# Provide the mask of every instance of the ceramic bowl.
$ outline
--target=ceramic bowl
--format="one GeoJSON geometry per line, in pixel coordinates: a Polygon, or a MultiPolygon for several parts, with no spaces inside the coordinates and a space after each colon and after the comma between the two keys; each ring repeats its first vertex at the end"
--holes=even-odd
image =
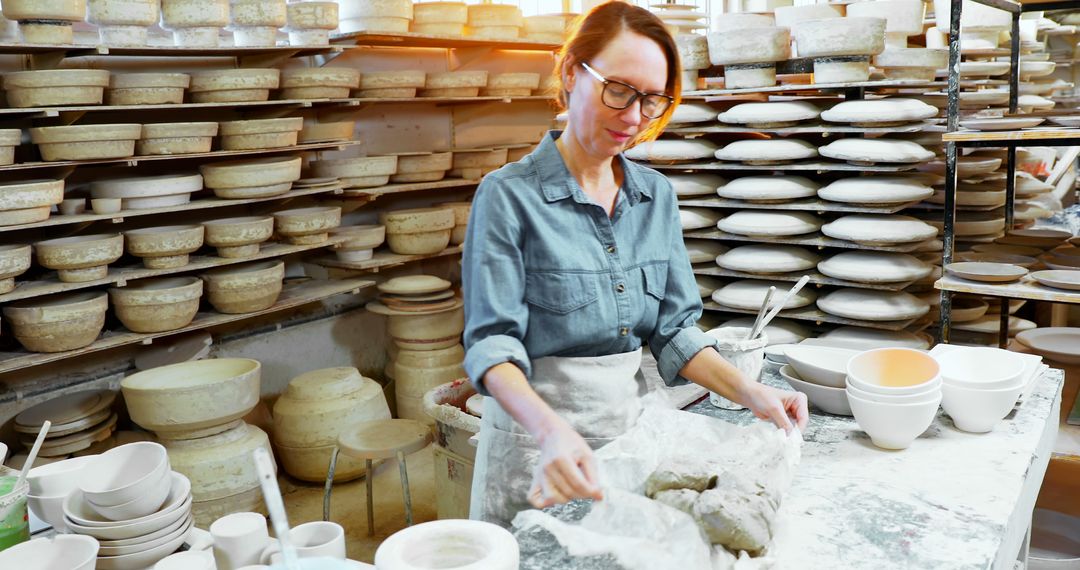
{"type": "Polygon", "coordinates": [[[77,489],[67,496],[64,501],[64,511],[65,521],[70,530],[76,533],[92,536],[100,540],[126,540],[145,536],[161,530],[180,520],[190,512],[191,505],[190,482],[181,474],[172,472],[172,487],[164,505],[155,513],[136,519],[125,521],[109,521],[91,509],[81,492],[77,489]]]}
{"type": "Polygon", "coordinates": [[[935,357],[941,368],[943,383],[962,388],[990,390],[1008,388],[1020,382],[1025,368],[1023,359],[1013,352],[987,347],[958,347],[935,357]]]}
{"type": "Polygon", "coordinates": [[[64,520],[63,511],[63,504],[67,494],[53,496],[39,496],[29,495],[27,498],[27,504],[31,512],[40,519],[53,527],[59,533],[67,532],[67,527],[64,520]]]}
{"type": "Polygon", "coordinates": [[[155,512],[161,508],[168,496],[171,486],[171,470],[162,474],[155,485],[142,494],[123,504],[112,506],[100,506],[87,499],[88,503],[92,509],[107,519],[117,521],[123,521],[146,516],[155,512]]]}
{"type": "Polygon", "coordinates": [[[946,382],[942,387],[942,406],[959,430],[975,433],[985,433],[993,430],[994,426],[1011,412],[1024,388],[1023,381],[1017,381],[1014,385],[995,389],[969,388],[959,386],[946,382]]]}
{"type": "Polygon", "coordinates": [[[866,400],[874,402],[889,404],[911,404],[925,402],[941,395],[941,384],[933,384],[921,392],[905,395],[885,395],[873,392],[869,392],[861,389],[850,383],[846,388],[849,393],[866,400]]]}
{"type": "Polygon", "coordinates": [[[22,568],[28,570],[94,570],[99,547],[97,541],[90,537],[74,535],[59,535],[49,538],[40,538],[19,544],[0,552],[0,568],[22,568]]]}
{"type": "Polygon", "coordinates": [[[69,459],[50,464],[32,468],[29,473],[27,479],[31,495],[43,497],[65,496],[78,486],[82,469],[94,456],[83,456],[69,459]]]}
{"type": "Polygon", "coordinates": [[[120,545],[114,546],[107,543],[102,543],[99,552],[100,558],[127,556],[151,550],[174,540],[182,534],[189,532],[191,526],[193,521],[190,516],[180,520],[179,524],[171,525],[169,531],[153,538],[134,544],[120,545]]]}
{"type": "Polygon", "coordinates": [[[28,350],[35,352],[60,352],[84,347],[94,342],[103,328],[107,309],[107,292],[84,292],[64,293],[17,302],[3,308],[4,317],[11,323],[16,339],[28,350]]]}
{"type": "Polygon", "coordinates": [[[162,269],[182,267],[188,264],[189,254],[199,249],[204,243],[204,228],[200,225],[178,225],[131,230],[124,232],[127,253],[142,258],[144,266],[151,269],[162,269]]]}
{"type": "Polygon", "coordinates": [[[202,276],[206,283],[207,299],[218,312],[229,314],[249,313],[263,310],[273,305],[277,300],[283,288],[284,270],[284,260],[268,260],[237,265],[207,272],[202,276]]]}
{"type": "Polygon", "coordinates": [[[227,358],[185,362],[151,369],[128,376],[122,380],[121,387],[132,421],[144,428],[159,433],[173,434],[225,424],[241,418],[253,409],[259,403],[261,367],[259,361],[239,358],[227,358]]]}
{"type": "Polygon", "coordinates": [[[273,233],[274,218],[270,216],[251,216],[215,220],[204,222],[206,244],[217,248],[218,256],[228,258],[238,258],[249,257],[257,254],[260,248],[259,244],[269,239],[273,233]]]}
{"type": "Polygon", "coordinates": [[[906,395],[924,391],[932,384],[941,382],[940,368],[937,362],[927,354],[917,350],[905,348],[880,348],[860,353],[849,360],[847,367],[847,382],[863,390],[888,395],[906,395]]]}
{"type": "Polygon", "coordinates": [[[96,566],[97,570],[136,570],[145,568],[154,564],[170,554],[174,553],[187,539],[191,532],[192,525],[188,525],[185,530],[174,535],[169,541],[147,550],[142,550],[130,554],[115,556],[99,556],[96,566]]]}
{"type": "Polygon", "coordinates": [[[793,368],[801,380],[823,386],[843,389],[846,385],[847,365],[851,358],[858,354],[858,351],[840,348],[792,345],[784,351],[787,361],[793,368]]]}
{"type": "Polygon", "coordinates": [[[281,211],[273,214],[275,221],[275,230],[278,234],[286,237],[290,243],[300,245],[308,245],[322,243],[328,239],[330,230],[339,226],[341,221],[341,207],[310,207],[281,211]]]}
{"type": "MultiPolygon", "coordinates": [[[[169,461],[165,448],[159,444],[150,442],[137,442],[115,448],[93,458],[85,467],[79,481],[78,486],[88,502],[95,506],[107,507],[121,505],[141,496],[155,492],[161,486],[168,488],[169,483],[166,476],[170,469],[169,461]]],[[[130,517],[136,518],[147,513],[130,517]]]]}
{"type": "Polygon", "coordinates": [[[940,394],[925,402],[908,404],[893,404],[870,401],[848,392],[847,396],[854,417],[859,426],[867,433],[875,446],[885,449],[899,450],[908,448],[933,422],[941,401],[940,394]]]}
{"type": "Polygon", "coordinates": [[[781,367],[780,374],[794,390],[804,393],[811,404],[825,412],[836,415],[851,416],[851,410],[844,388],[825,386],[805,381],[797,376],[791,364],[781,367]]]}
{"type": "Polygon", "coordinates": [[[109,289],[109,292],[115,314],[126,328],[134,332],[145,333],[169,331],[181,328],[191,323],[198,310],[203,290],[203,281],[196,277],[168,277],[135,281],[125,287],[109,289]]]}

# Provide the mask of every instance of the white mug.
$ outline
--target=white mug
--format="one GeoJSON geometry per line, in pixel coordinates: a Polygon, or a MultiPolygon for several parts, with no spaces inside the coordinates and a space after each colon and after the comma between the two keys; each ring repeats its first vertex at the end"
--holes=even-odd
{"type": "Polygon", "coordinates": [[[213,550],[218,570],[235,570],[245,566],[259,564],[262,552],[266,547],[269,537],[266,520],[262,514],[250,512],[242,512],[228,515],[217,520],[210,527],[214,545],[213,550]]]}
{"type": "MultiPolygon", "coordinates": [[[[337,523],[322,521],[316,521],[302,524],[291,529],[289,536],[292,545],[296,550],[299,558],[311,558],[326,557],[341,560],[346,559],[346,550],[344,529],[337,523]]],[[[280,561],[280,547],[279,542],[275,540],[264,550],[260,559],[262,564],[276,563],[280,561]]]]}
{"type": "Polygon", "coordinates": [[[160,560],[153,568],[153,570],[215,570],[216,567],[214,559],[210,553],[205,551],[194,552],[188,551],[170,555],[160,560]]]}

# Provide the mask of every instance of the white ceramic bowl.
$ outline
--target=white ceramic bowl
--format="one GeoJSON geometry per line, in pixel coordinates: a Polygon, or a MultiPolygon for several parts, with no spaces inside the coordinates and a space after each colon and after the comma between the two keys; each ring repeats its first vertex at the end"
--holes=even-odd
{"type": "Polygon", "coordinates": [[[190,481],[181,474],[172,472],[172,487],[166,503],[158,512],[131,521],[109,521],[92,510],[86,502],[81,491],[77,489],[64,499],[64,513],[66,525],[74,532],[89,535],[102,540],[123,540],[143,536],[165,528],[189,512],[191,507],[190,481]]]}
{"type": "Polygon", "coordinates": [[[137,545],[142,545],[173,533],[193,520],[193,515],[189,512],[182,510],[183,516],[161,529],[148,534],[132,538],[126,539],[113,540],[99,539],[99,544],[103,547],[115,547],[137,545]]]}
{"type": "Polygon", "coordinates": [[[168,486],[168,481],[163,479],[170,468],[166,451],[162,445],[151,442],[137,442],[114,448],[94,458],[86,465],[78,486],[88,502],[95,506],[108,507],[125,504],[143,495],[154,492],[162,485],[168,486]]]}
{"type": "Polygon", "coordinates": [[[29,509],[40,519],[53,527],[57,532],[62,533],[68,531],[64,521],[63,510],[63,505],[66,495],[48,496],[36,496],[30,495],[27,499],[29,509]]]}
{"type": "Polygon", "coordinates": [[[829,387],[807,382],[798,377],[790,363],[780,368],[780,374],[792,388],[805,394],[810,404],[828,413],[837,415],[848,416],[852,415],[851,409],[844,388],[829,387]]]}
{"type": "Polygon", "coordinates": [[[906,348],[881,348],[863,352],[851,358],[847,366],[847,383],[865,391],[890,395],[904,395],[918,393],[926,390],[932,384],[941,382],[939,364],[925,352],[906,348]]]}
{"type": "Polygon", "coordinates": [[[167,498],[171,488],[171,470],[162,473],[157,483],[142,494],[128,502],[113,506],[102,506],[96,504],[87,497],[87,501],[92,509],[109,520],[122,521],[134,519],[149,515],[160,510],[167,498]]]}
{"type": "Polygon", "coordinates": [[[873,444],[884,449],[900,450],[909,447],[933,422],[942,398],[938,396],[927,402],[910,404],[889,404],[869,401],[855,395],[848,391],[847,396],[854,417],[859,426],[869,435],[873,444]]]}
{"type": "Polygon", "coordinates": [[[32,468],[27,477],[31,495],[42,497],[65,496],[78,486],[81,470],[94,456],[82,456],[32,468]]]}
{"type": "Polygon", "coordinates": [[[130,545],[116,546],[108,546],[102,545],[99,550],[99,556],[115,557],[132,555],[159,547],[176,539],[177,537],[190,531],[193,521],[192,517],[188,516],[173,530],[157,538],[140,543],[130,545]]]}
{"type": "Polygon", "coordinates": [[[823,386],[842,389],[846,386],[847,366],[849,360],[860,352],[848,349],[805,345],[793,345],[784,350],[787,360],[792,366],[801,380],[823,386]]]}
{"type": "Polygon", "coordinates": [[[20,568],[24,570],[94,570],[98,549],[97,541],[89,537],[73,535],[58,535],[51,538],[40,538],[19,544],[0,552],[0,567],[5,569],[20,568]]]}
{"type": "Polygon", "coordinates": [[[889,404],[911,404],[924,402],[941,396],[941,384],[936,384],[922,392],[912,394],[900,395],[885,395],[866,391],[858,388],[852,385],[847,385],[848,392],[858,397],[875,402],[889,404]]]}
{"type": "Polygon", "coordinates": [[[100,556],[97,561],[96,570],[140,570],[152,566],[162,559],[176,551],[185,541],[191,533],[192,527],[190,523],[182,532],[172,537],[169,541],[150,549],[140,551],[129,554],[117,556],[100,556]]]}
{"type": "Polygon", "coordinates": [[[997,348],[985,347],[957,347],[942,354],[936,358],[941,368],[942,379],[945,383],[958,387],[972,389],[1002,389],[1014,386],[1021,381],[1025,366],[1023,360],[1018,354],[997,348]]]}
{"type": "Polygon", "coordinates": [[[1023,382],[1017,382],[1015,385],[997,389],[966,388],[945,383],[942,387],[942,406],[959,430],[975,433],[984,433],[993,430],[994,426],[1012,411],[1024,387],[1023,382]]]}

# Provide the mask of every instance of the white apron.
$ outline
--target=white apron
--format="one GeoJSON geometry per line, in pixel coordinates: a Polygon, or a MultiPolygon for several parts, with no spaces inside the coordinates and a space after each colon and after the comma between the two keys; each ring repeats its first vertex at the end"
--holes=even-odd
{"type": "MultiPolygon", "coordinates": [[[[634,426],[641,411],[640,397],[648,390],[640,369],[642,349],[631,352],[595,357],[545,357],[533,361],[533,378],[530,384],[537,394],[577,431],[594,451],[634,426]]],[[[507,527],[518,512],[532,508],[527,499],[540,452],[535,440],[491,397],[485,399],[473,478],[469,518],[495,523],[507,527]]]]}

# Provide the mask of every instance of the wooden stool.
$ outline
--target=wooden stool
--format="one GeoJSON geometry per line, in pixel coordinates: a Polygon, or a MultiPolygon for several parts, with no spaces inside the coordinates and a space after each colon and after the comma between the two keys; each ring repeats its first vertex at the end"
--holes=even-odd
{"type": "Polygon", "coordinates": [[[412,525],[411,499],[408,482],[405,456],[425,448],[432,440],[432,432],[429,426],[421,422],[408,419],[389,419],[361,423],[347,433],[340,435],[331,456],[324,493],[324,521],[330,521],[330,509],[331,491],[336,463],[339,452],[353,458],[366,460],[366,480],[368,535],[372,536],[374,532],[373,497],[373,460],[396,458],[399,467],[400,477],[403,493],[407,527],[412,525]]]}

